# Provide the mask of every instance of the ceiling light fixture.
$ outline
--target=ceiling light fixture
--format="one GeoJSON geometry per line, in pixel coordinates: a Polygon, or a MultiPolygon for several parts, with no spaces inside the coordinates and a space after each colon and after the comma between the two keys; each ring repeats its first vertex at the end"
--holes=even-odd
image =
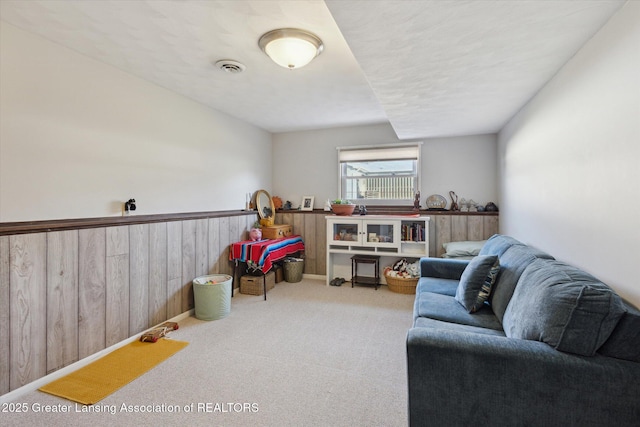
{"type": "Polygon", "coordinates": [[[324,47],[321,39],[312,33],[303,30],[292,28],[284,28],[270,31],[264,34],[259,40],[259,46],[274,62],[283,67],[291,69],[299,68],[305,66],[321,53],[324,47]]]}

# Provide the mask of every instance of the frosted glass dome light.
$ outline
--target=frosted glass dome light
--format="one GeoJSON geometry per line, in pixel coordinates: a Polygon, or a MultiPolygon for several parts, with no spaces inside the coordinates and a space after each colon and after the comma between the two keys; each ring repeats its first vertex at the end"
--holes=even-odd
{"type": "Polygon", "coordinates": [[[271,30],[260,38],[259,45],[264,52],[276,63],[284,68],[293,69],[303,67],[309,63],[322,52],[324,46],[320,38],[311,33],[302,30],[290,28],[271,30]]]}

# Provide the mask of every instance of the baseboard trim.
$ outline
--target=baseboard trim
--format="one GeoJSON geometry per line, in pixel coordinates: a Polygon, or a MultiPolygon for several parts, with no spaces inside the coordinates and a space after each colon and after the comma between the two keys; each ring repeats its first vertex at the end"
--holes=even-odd
{"type": "MultiPolygon", "coordinates": [[[[109,353],[121,347],[139,339],[139,338],[144,331],[91,355],[25,385],[0,396],[0,404],[14,401],[27,394],[34,391],[47,384],[72,372],[87,365],[109,353]]],[[[167,320],[169,321],[178,322],[194,315],[195,310],[192,309],[167,320]]]]}
{"type": "Polygon", "coordinates": [[[326,281],[326,275],[307,274],[303,274],[303,278],[308,279],[314,279],[326,281]]]}

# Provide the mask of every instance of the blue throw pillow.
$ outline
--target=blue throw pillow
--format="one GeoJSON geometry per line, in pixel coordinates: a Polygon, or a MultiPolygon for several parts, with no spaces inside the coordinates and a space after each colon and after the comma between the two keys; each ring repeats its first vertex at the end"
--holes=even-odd
{"type": "Polygon", "coordinates": [[[456,293],[455,298],[469,313],[473,313],[481,309],[488,298],[499,271],[500,267],[498,256],[494,255],[487,255],[485,256],[478,256],[473,258],[463,272],[456,293]]]}

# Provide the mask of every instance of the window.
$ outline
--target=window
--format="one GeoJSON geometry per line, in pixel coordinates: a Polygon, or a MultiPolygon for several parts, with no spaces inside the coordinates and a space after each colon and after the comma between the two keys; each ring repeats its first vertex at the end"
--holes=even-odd
{"type": "Polygon", "coordinates": [[[403,145],[368,147],[347,147],[339,148],[340,198],[349,200],[356,203],[367,203],[371,202],[388,203],[400,203],[413,200],[415,195],[419,188],[419,162],[420,144],[403,145]]]}

